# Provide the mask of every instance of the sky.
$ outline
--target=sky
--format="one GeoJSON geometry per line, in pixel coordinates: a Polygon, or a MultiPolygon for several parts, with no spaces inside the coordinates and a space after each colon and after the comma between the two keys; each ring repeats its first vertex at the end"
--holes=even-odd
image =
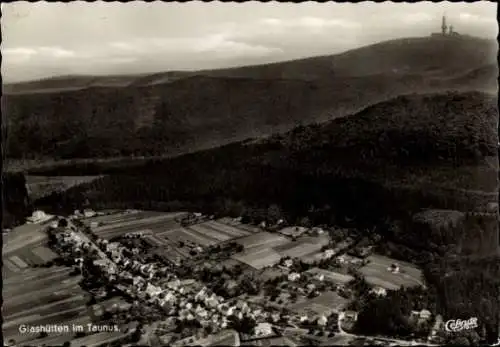
{"type": "Polygon", "coordinates": [[[2,4],[2,75],[5,83],[65,75],[103,75],[132,74],[178,70],[194,70],[258,64],[336,53],[385,40],[406,37],[426,36],[440,30],[442,15],[446,14],[448,22],[460,33],[483,37],[496,38],[498,31],[496,16],[497,7],[495,2],[482,1],[471,3],[431,2],[409,3],[375,2],[349,3],[317,3],[309,1],[301,4],[273,2],[264,3],[253,1],[244,3],[200,2],[196,1],[184,3],[169,2],[96,2],[90,3],[79,1],[69,3],[21,2],[2,4]]]}

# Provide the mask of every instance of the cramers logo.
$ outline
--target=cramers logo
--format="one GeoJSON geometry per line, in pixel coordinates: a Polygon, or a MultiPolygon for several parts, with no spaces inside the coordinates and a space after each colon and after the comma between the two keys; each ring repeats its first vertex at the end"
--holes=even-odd
{"type": "Polygon", "coordinates": [[[459,332],[465,330],[470,330],[474,329],[478,327],[477,319],[478,318],[474,317],[467,320],[463,320],[459,319],[455,320],[448,320],[445,324],[445,330],[448,332],[459,332]]]}

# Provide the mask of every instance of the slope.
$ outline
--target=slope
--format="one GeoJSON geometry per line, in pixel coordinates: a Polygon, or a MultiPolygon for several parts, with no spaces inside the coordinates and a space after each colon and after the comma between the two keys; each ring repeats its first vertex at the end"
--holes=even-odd
{"type": "MultiPolygon", "coordinates": [[[[388,216],[411,220],[410,216],[424,208],[447,209],[482,212],[490,202],[498,201],[497,168],[488,166],[487,159],[497,156],[496,120],[498,116],[496,97],[477,92],[403,96],[371,106],[356,114],[322,124],[298,127],[283,135],[276,135],[264,140],[236,143],[167,160],[153,160],[144,165],[133,167],[79,166],[56,168],[49,171],[34,171],[33,174],[59,175],[88,175],[107,174],[110,175],[71,190],[66,194],[56,194],[39,203],[54,207],[63,201],[69,206],[88,199],[95,204],[110,208],[114,204],[150,208],[189,208],[206,210],[219,209],[221,200],[242,201],[244,205],[267,209],[271,203],[277,203],[295,219],[308,214],[311,207],[329,206],[328,211],[319,213],[317,222],[329,222],[349,219],[366,226],[383,223],[388,216]]],[[[481,238],[454,239],[470,247],[490,247],[498,235],[488,232],[481,238]]]]}
{"type": "Polygon", "coordinates": [[[174,155],[188,151],[212,147],[251,137],[285,131],[297,125],[323,121],[353,113],[372,104],[404,94],[413,93],[479,89],[495,92],[497,88],[496,71],[496,42],[469,38],[454,39],[419,38],[385,42],[333,56],[319,57],[281,63],[239,68],[188,73],[176,72],[137,76],[83,77],[67,77],[7,87],[3,100],[3,107],[7,116],[7,154],[10,159],[43,158],[103,158],[137,155],[143,156],[174,155]]]}

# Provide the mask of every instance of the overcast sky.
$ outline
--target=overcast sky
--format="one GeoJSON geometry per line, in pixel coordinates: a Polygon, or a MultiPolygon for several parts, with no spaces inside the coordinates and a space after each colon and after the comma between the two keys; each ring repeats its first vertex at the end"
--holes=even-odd
{"type": "Polygon", "coordinates": [[[449,22],[459,32],[477,36],[495,38],[497,34],[496,7],[495,2],[453,3],[382,3],[364,2],[356,4],[324,3],[307,2],[300,4],[274,2],[270,3],[251,2],[245,3],[198,2],[180,3],[154,2],[108,3],[98,2],[90,3],[78,1],[73,3],[19,2],[2,5],[2,72],[5,83],[49,76],[75,74],[126,74],[175,70],[188,70],[225,67],[278,61],[310,56],[336,53],[379,41],[402,37],[425,36],[440,29],[441,17],[445,12],[449,22]]]}

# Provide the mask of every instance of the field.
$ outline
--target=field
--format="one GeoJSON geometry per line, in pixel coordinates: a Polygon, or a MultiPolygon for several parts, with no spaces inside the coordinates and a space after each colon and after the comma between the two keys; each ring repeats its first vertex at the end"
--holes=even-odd
{"type": "Polygon", "coordinates": [[[314,263],[323,259],[324,257],[324,256],[323,252],[319,251],[318,252],[310,253],[299,258],[306,263],[314,263]]]}
{"type": "MultiPolygon", "coordinates": [[[[27,334],[21,335],[18,330],[20,324],[32,325],[43,324],[67,324],[76,320],[80,322],[91,322],[85,303],[90,299],[87,294],[79,287],[78,283],[81,277],[77,276],[69,277],[70,268],[62,267],[53,267],[51,268],[29,268],[14,274],[9,274],[3,281],[3,333],[6,340],[13,338],[19,343],[26,343],[39,337],[27,334]]],[[[48,338],[67,340],[70,336],[60,337],[49,334],[48,338]]],[[[39,345],[39,341],[28,343],[39,345]]]]}
{"type": "Polygon", "coordinates": [[[103,332],[90,335],[76,339],[72,340],[71,343],[72,346],[85,346],[89,347],[100,346],[104,344],[113,342],[126,336],[126,333],[120,332],[103,332]]]}
{"type": "Polygon", "coordinates": [[[291,310],[300,314],[305,314],[314,316],[317,315],[328,315],[331,313],[339,311],[345,307],[348,303],[348,300],[338,295],[337,293],[329,291],[324,293],[317,297],[312,299],[308,299],[307,301],[298,303],[290,307],[291,310]]]}
{"type": "Polygon", "coordinates": [[[284,256],[288,256],[292,258],[300,258],[307,255],[318,252],[321,248],[321,245],[302,241],[293,242],[292,243],[276,247],[274,249],[284,256]]]}
{"type": "Polygon", "coordinates": [[[287,227],[285,228],[278,231],[278,232],[284,235],[289,236],[293,236],[297,237],[301,235],[307,231],[309,229],[302,227],[287,227]]]}
{"type": "Polygon", "coordinates": [[[269,248],[275,247],[286,244],[290,243],[291,241],[284,237],[277,234],[268,233],[268,232],[261,231],[261,232],[241,238],[236,240],[236,242],[242,245],[245,249],[249,249],[254,247],[265,246],[269,248]]]}
{"type": "Polygon", "coordinates": [[[3,240],[4,244],[2,252],[3,254],[7,254],[23,248],[28,247],[35,245],[39,245],[48,240],[48,236],[44,231],[45,226],[38,224],[25,224],[11,230],[10,232],[3,236],[3,240]]]}
{"type": "Polygon", "coordinates": [[[3,236],[4,246],[2,252],[2,258],[3,262],[2,273],[4,280],[21,272],[31,266],[40,265],[57,258],[57,255],[48,248],[45,245],[48,238],[46,234],[43,230],[45,226],[36,224],[26,224],[16,228],[3,236]]]}
{"type": "Polygon", "coordinates": [[[340,273],[322,269],[318,268],[313,268],[309,270],[308,269],[307,273],[317,275],[321,274],[324,275],[324,280],[326,281],[330,281],[337,284],[345,284],[349,282],[353,279],[353,276],[347,275],[340,273]]]}
{"type": "Polygon", "coordinates": [[[174,242],[185,241],[189,241],[202,246],[209,246],[223,243],[235,239],[247,236],[251,233],[247,231],[215,221],[209,221],[200,224],[196,224],[185,227],[180,227],[158,234],[162,237],[174,242]]]}
{"type": "Polygon", "coordinates": [[[93,228],[93,231],[99,236],[106,239],[111,239],[115,237],[118,237],[130,232],[143,231],[150,232],[153,234],[158,234],[169,230],[178,226],[179,224],[174,220],[178,217],[183,215],[185,213],[165,213],[149,211],[134,211],[127,213],[116,213],[108,215],[84,219],[84,223],[89,226],[94,222],[99,223],[97,227],[93,228]]]}
{"type": "Polygon", "coordinates": [[[271,266],[276,264],[281,260],[281,255],[272,248],[263,248],[255,251],[251,250],[248,252],[242,252],[232,256],[232,258],[237,260],[250,266],[256,269],[261,269],[267,266],[271,266]]]}
{"type": "MultiPolygon", "coordinates": [[[[94,232],[101,237],[108,239],[121,236],[130,232],[142,231],[147,232],[151,235],[145,237],[152,245],[161,246],[165,246],[173,242],[175,243],[188,241],[203,246],[208,246],[222,243],[237,238],[248,236],[251,233],[245,230],[216,221],[210,221],[183,227],[177,222],[177,218],[186,214],[182,212],[176,213],[166,213],[147,211],[130,211],[126,213],[120,212],[111,214],[104,216],[93,217],[84,219],[84,223],[89,226],[93,223],[98,223],[98,226],[93,228],[94,232]]],[[[181,250],[178,251],[185,256],[188,256],[181,250]]]]}
{"type": "Polygon", "coordinates": [[[422,279],[423,277],[422,272],[415,265],[408,263],[393,260],[393,259],[377,255],[373,255],[367,258],[370,262],[360,270],[365,277],[368,283],[375,286],[379,286],[388,289],[394,290],[398,289],[402,286],[407,287],[422,285],[424,284],[422,279]],[[397,263],[400,268],[400,273],[392,273],[386,269],[393,263],[397,263]]]}

